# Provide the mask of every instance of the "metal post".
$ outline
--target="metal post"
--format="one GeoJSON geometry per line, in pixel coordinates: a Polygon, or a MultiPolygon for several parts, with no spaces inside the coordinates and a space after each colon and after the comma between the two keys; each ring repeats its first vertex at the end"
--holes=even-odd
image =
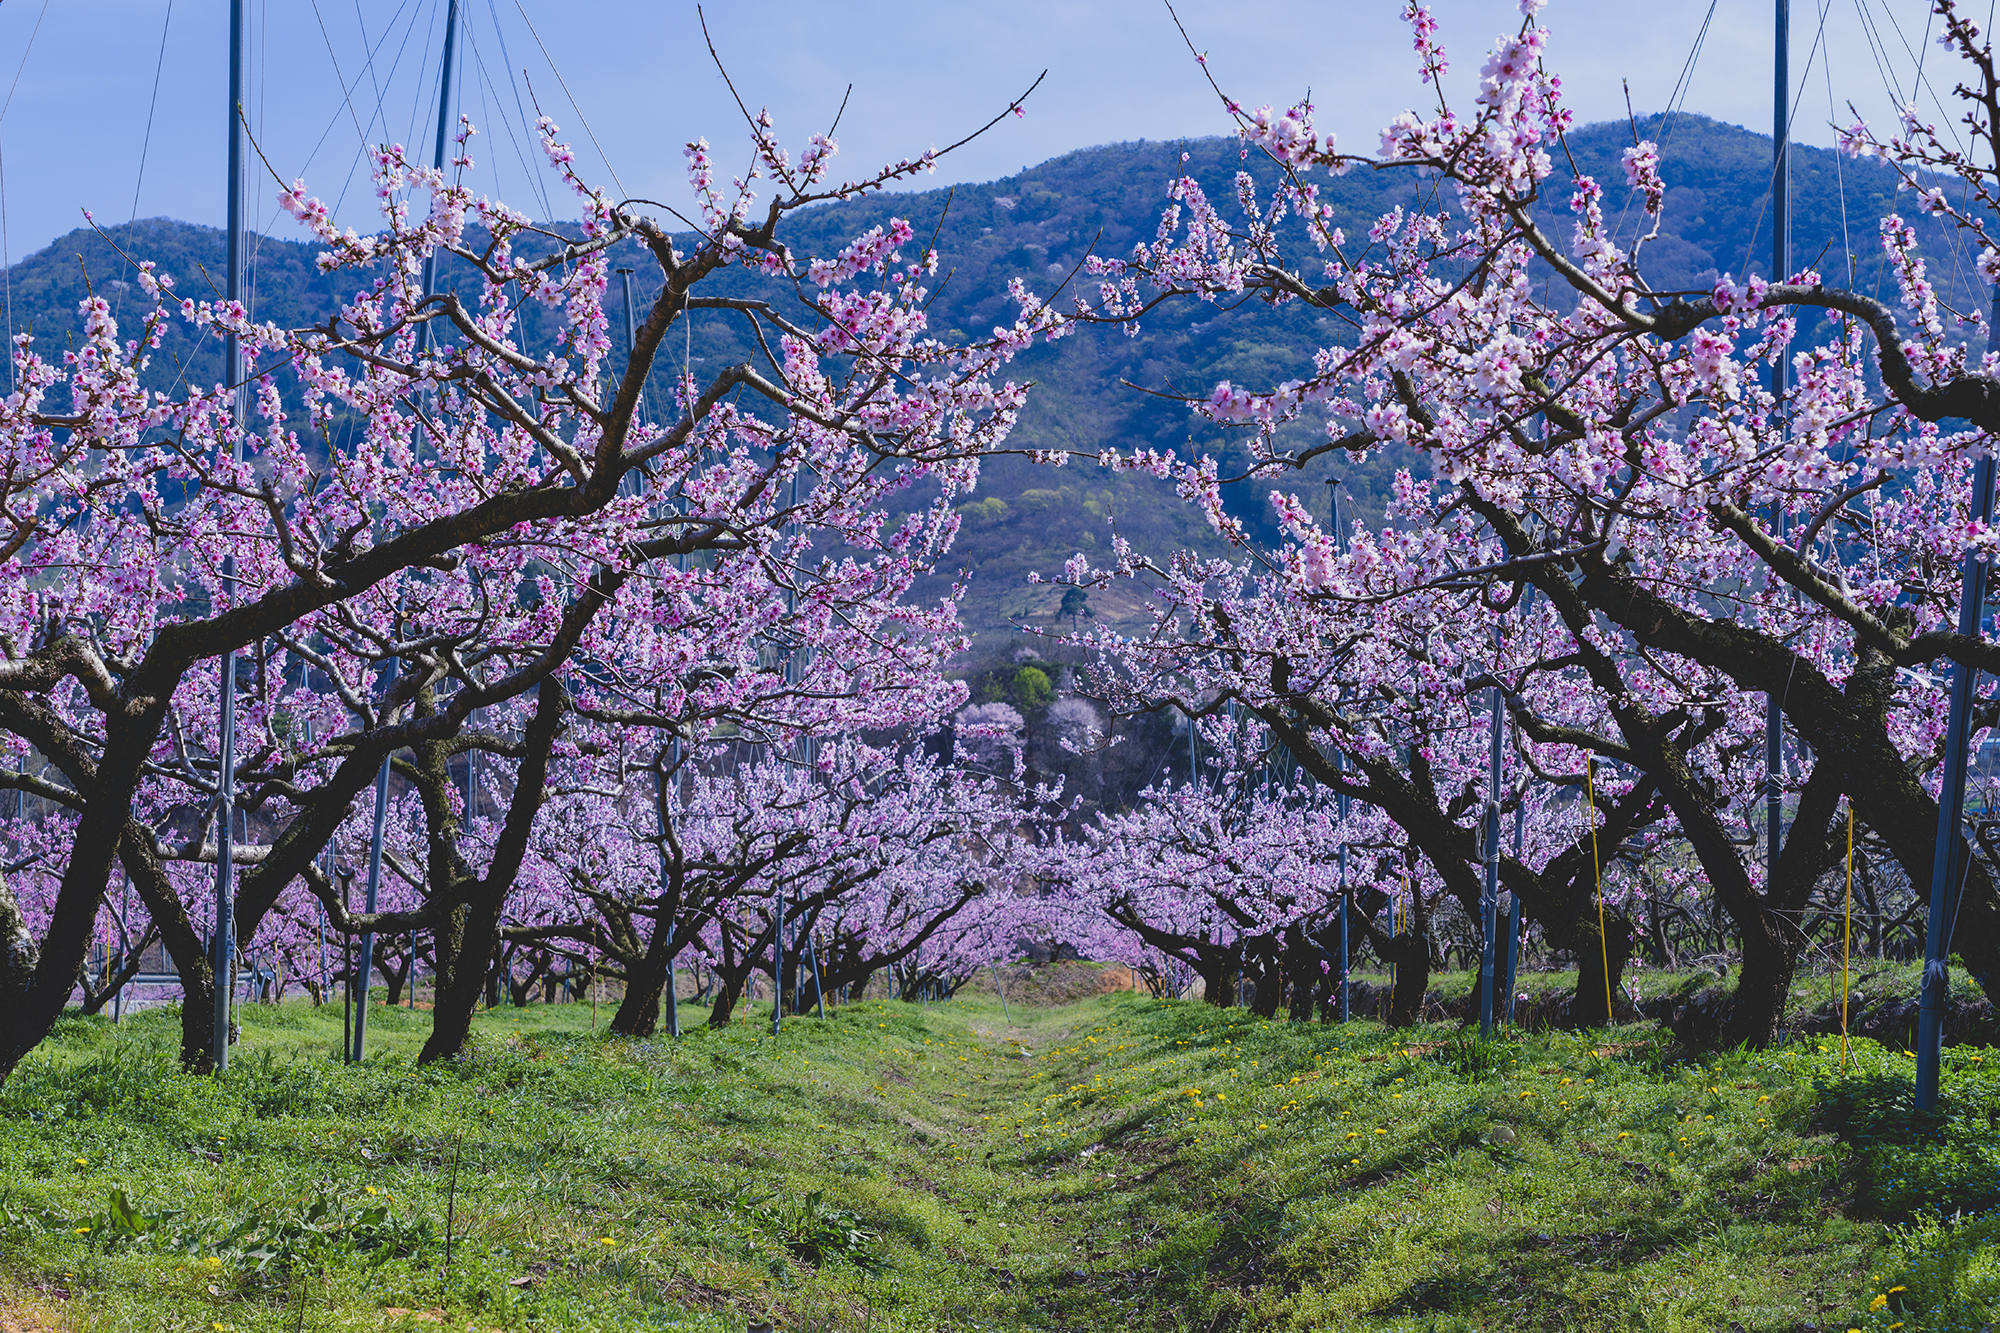
{"type": "MultiPolygon", "coordinates": [[[[1338,956],[1338,1022],[1345,1023],[1351,1019],[1350,951],[1350,926],[1347,873],[1348,865],[1348,847],[1343,843],[1339,850],[1339,869],[1340,901],[1337,920],[1338,956]]],[[[1344,826],[1348,805],[1347,797],[1341,796],[1339,800],[1344,826]]]]}
{"type": "MultiPolygon", "coordinates": [[[[1350,920],[1347,826],[1351,808],[1350,798],[1343,792],[1336,797],[1342,832],[1338,866],[1340,897],[1338,916],[1338,1019],[1342,1024],[1351,1021],[1350,920]]],[[[1338,479],[1329,480],[1330,521],[1335,531],[1337,549],[1345,555],[1345,539],[1338,506],[1338,479]]],[[[1345,780],[1345,750],[1335,749],[1336,768],[1345,780]]]]}
{"type": "MultiPolygon", "coordinates": [[[[657,774],[656,797],[656,812],[661,839],[660,846],[662,889],[665,890],[668,876],[666,835],[668,814],[667,772],[663,770],[657,774]]],[[[669,1035],[676,1038],[680,1036],[677,1011],[676,975],[672,956],[667,961],[665,998],[666,1016],[669,1035]]],[[[668,766],[677,776],[680,752],[680,742],[677,736],[669,743],[668,766]]],[[[670,945],[675,924],[670,917],[656,922],[655,930],[668,930],[670,945]]]]}
{"type": "MultiPolygon", "coordinates": [[[[219,675],[220,704],[217,797],[218,858],[215,885],[215,927],[211,943],[214,972],[213,1069],[219,1073],[227,1069],[231,1029],[232,967],[235,946],[232,838],[236,655],[233,650],[223,655],[219,675]]],[[[243,132],[240,113],[244,99],[248,0],[230,0],[230,75],[228,101],[227,297],[232,304],[242,300],[243,234],[245,207],[243,132]]],[[[242,462],[241,436],[247,414],[243,358],[239,339],[231,333],[224,341],[224,380],[233,390],[236,437],[232,451],[234,462],[242,462]]],[[[232,591],[236,572],[234,554],[224,554],[221,589],[226,599],[232,591]]]]}
{"type": "MultiPolygon", "coordinates": [[[[390,760],[386,755],[377,776],[368,875],[363,910],[370,915],[378,910],[390,766],[390,760]]],[[[356,1003],[351,1060],[358,1062],[365,1058],[366,1006],[373,964],[374,936],[372,928],[361,936],[358,968],[350,974],[350,992],[358,979],[360,988],[356,1003]]],[[[388,668],[390,682],[394,679],[394,658],[388,668]]]]}
{"type": "MultiPolygon", "coordinates": [[[[316,943],[316,969],[318,984],[317,994],[323,1004],[328,982],[326,963],[326,916],[324,902],[317,902],[316,943]]],[[[309,752],[315,744],[315,728],[310,719],[305,723],[303,736],[305,747],[309,752]]],[[[324,864],[330,856],[330,849],[320,856],[324,864]]]]}
{"type": "Polygon", "coordinates": [[[810,964],[815,992],[817,1016],[822,1020],[826,1018],[824,989],[818,960],[815,935],[809,930],[807,934],[808,959],[810,964]]]}
{"type": "MultiPolygon", "coordinates": [[[[615,270],[620,277],[623,300],[625,330],[627,335],[628,364],[627,375],[631,376],[636,366],[636,316],[632,280],[633,268],[622,267],[615,270]]],[[[644,381],[641,382],[634,414],[643,418],[646,398],[644,381]]],[[[637,492],[640,476],[636,471],[621,480],[621,490],[628,479],[631,483],[633,493],[637,492]]]]}
{"type": "MultiPolygon", "coordinates": [[[[1772,185],[1772,283],[1785,282],[1790,270],[1788,173],[1789,103],[1788,55],[1789,51],[1789,0],[1775,0],[1774,125],[1774,159],[1772,185]]],[[[1766,888],[1775,883],[1782,833],[1782,749],[1783,721],[1781,697],[1767,694],[1765,728],[1766,888]]],[[[1781,415],[1788,392],[1789,361],[1780,355],[1771,370],[1771,389],[1781,415]]],[[[1773,506],[1772,522],[1776,537],[1783,541],[1786,519],[1782,503],[1773,506]]]]}
{"type": "MultiPolygon", "coordinates": [[[[124,881],[119,918],[119,925],[121,945],[120,958],[127,965],[132,964],[132,937],[130,927],[129,903],[131,892],[131,879],[128,871],[123,877],[124,881]]],[[[113,1024],[122,1022],[123,1004],[126,990],[130,982],[120,985],[113,998],[113,1024]]]]}
{"type": "MultiPolygon", "coordinates": [[[[1491,1038],[1494,1018],[1494,991],[1493,987],[1498,926],[1498,905],[1500,818],[1500,789],[1503,760],[1503,739],[1502,692],[1497,682],[1491,689],[1491,706],[1489,772],[1489,796],[1483,813],[1485,874],[1481,905],[1482,950],[1480,972],[1480,999],[1479,1010],[1482,1038],[1491,1038]]],[[[1496,648],[1500,632],[1495,628],[1496,648]]]]}
{"type": "MultiPolygon", "coordinates": [[[[477,748],[468,747],[466,752],[463,832],[470,837],[475,814],[477,783],[476,772],[477,748]]],[[[490,976],[486,992],[486,1007],[490,1010],[499,1007],[500,999],[498,968],[490,976]]],[[[479,710],[475,708],[468,713],[467,726],[476,730],[479,710]]],[[[437,977],[434,973],[434,1011],[438,1000],[437,977]]]]}
{"type": "MultiPolygon", "coordinates": [[[[1516,990],[1521,939],[1522,904],[1518,894],[1513,894],[1509,916],[1508,945],[1506,961],[1505,1008],[1505,1020],[1510,1026],[1514,1023],[1516,990]]],[[[1514,838],[1516,861],[1524,863],[1524,835],[1525,801],[1516,806],[1514,838]]]]}
{"type": "MultiPolygon", "coordinates": [[[[1970,664],[1954,662],[1926,934],[1926,962],[1922,980],[1917,1042],[1916,1109],[1927,1112],[1936,1109],[1939,1099],[1943,1010],[1948,990],[1947,964],[1960,893],[1970,863],[1962,831],[1965,777],[1968,760],[1970,712],[1978,673],[1970,664]]],[[[1961,600],[1957,629],[1961,636],[1980,635],[1987,570],[1975,552],[1963,557],[1961,600]]],[[[1973,521],[1990,521],[1994,511],[1995,462],[1990,454],[1974,463],[1971,504],[1973,521]]]]}
{"type": "MultiPolygon", "coordinates": [[[[445,38],[440,68],[438,117],[433,159],[434,168],[442,172],[448,138],[454,50],[457,21],[458,0],[448,0],[445,38]]],[[[377,912],[387,806],[391,756],[385,755],[376,782],[376,796],[371,840],[369,872],[364,911],[377,912]]],[[[369,977],[372,971],[374,938],[373,931],[363,934],[359,970],[360,990],[353,1037],[353,1060],[360,1061],[365,1055],[366,1005],[369,977]]],[[[423,273],[423,290],[426,297],[435,290],[436,257],[434,252],[426,256],[423,273]]],[[[422,355],[430,347],[429,322],[419,323],[417,333],[418,355],[422,355]]],[[[397,662],[392,656],[385,669],[384,694],[397,675],[397,662]]],[[[414,978],[414,935],[413,931],[411,973],[414,978]]]]}
{"type": "Polygon", "coordinates": [[[774,971],[774,985],[772,1027],[772,1035],[777,1035],[781,1029],[784,992],[783,977],[783,943],[785,916],[784,892],[781,886],[774,891],[774,910],[776,914],[773,935],[774,971]]]}
{"type": "MultiPolygon", "coordinates": [[[[343,931],[342,952],[346,975],[343,986],[343,1063],[353,1063],[355,1056],[352,1018],[353,1010],[354,942],[351,931],[343,931]]],[[[343,869],[340,879],[343,914],[351,914],[351,872],[343,869]]]]}
{"type": "MultiPolygon", "coordinates": [[[[438,111],[433,160],[434,168],[442,173],[445,164],[445,156],[450,127],[452,80],[458,9],[458,0],[448,0],[445,36],[440,67],[438,111]]],[[[424,294],[428,297],[435,289],[435,252],[426,257],[424,272],[424,294]]],[[[420,351],[428,346],[428,323],[419,326],[420,351]]]]}

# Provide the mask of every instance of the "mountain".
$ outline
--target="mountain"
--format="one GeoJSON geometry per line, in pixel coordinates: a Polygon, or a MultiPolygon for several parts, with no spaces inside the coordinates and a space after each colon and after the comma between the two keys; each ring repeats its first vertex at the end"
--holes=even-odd
{"type": "MultiPolygon", "coordinates": [[[[944,262],[929,318],[946,337],[976,336],[1011,317],[1005,283],[1018,276],[1046,295],[1091,252],[1120,256],[1155,233],[1178,162],[1227,208],[1235,172],[1247,169],[1268,190],[1272,173],[1228,139],[1113,144],[1070,153],[999,181],[930,192],[885,195],[801,211],[786,233],[796,252],[822,255],[894,215],[910,219],[921,237],[936,231],[944,262]]],[[[1021,356],[1012,373],[1035,384],[1012,446],[1096,451],[1104,444],[1217,454],[1227,472],[1244,462],[1243,448],[1163,394],[1205,394],[1219,379],[1261,387],[1309,372],[1315,347],[1344,333],[1331,316],[1297,307],[1238,311],[1189,300],[1151,314],[1135,337],[1119,329],[1089,329],[1021,356]]],[[[1112,525],[1144,552],[1162,556],[1179,547],[1218,551],[1213,534],[1162,482],[1082,465],[1054,468],[1013,456],[993,459],[969,502],[954,564],[973,575],[965,615],[980,637],[976,658],[989,663],[1018,642],[1017,621],[1054,624],[1061,591],[1026,582],[1030,571],[1055,572],[1072,553],[1105,551],[1112,525]]],[[[1646,247],[1647,272],[1658,286],[1705,290],[1722,271],[1741,276],[1767,270],[1770,138],[1693,115],[1586,126],[1567,137],[1568,156],[1607,185],[1609,206],[1629,241],[1643,219],[1623,188],[1618,156],[1636,134],[1660,140],[1668,192],[1663,235],[1646,247]]],[[[96,233],[79,229],[6,273],[11,328],[32,330],[44,349],[77,336],[77,303],[94,287],[128,316],[139,307],[125,255],[154,259],[187,296],[210,293],[223,265],[223,235],[215,230],[158,218],[96,233]]],[[[1883,296],[1894,294],[1876,239],[1876,221],[1896,203],[1891,169],[1797,145],[1792,170],[1794,261],[1883,296]]],[[[335,287],[313,264],[316,246],[267,236],[254,241],[250,283],[254,316],[294,325],[325,318],[335,308],[335,287]]],[[[1324,513],[1327,479],[1339,474],[1360,516],[1377,521],[1393,470],[1416,460],[1391,452],[1360,464],[1322,459],[1300,477],[1235,485],[1228,504],[1264,540],[1274,539],[1266,491],[1281,483],[1324,513]]],[[[1320,183],[1350,235],[1393,207],[1424,202],[1438,183],[1412,172],[1356,172],[1320,183]]],[[[174,326],[147,377],[158,388],[219,378],[221,349],[174,326]]],[[[697,372],[759,355],[740,317],[702,316],[684,347],[697,372]]],[[[1953,236],[1926,220],[1919,232],[1945,299],[1977,291],[1981,280],[1953,236]]],[[[1136,622],[1136,596],[1095,594],[1090,610],[1118,625],[1136,622]]],[[[635,268],[644,301],[650,264],[635,245],[617,261],[635,268]]],[[[529,307],[529,345],[549,336],[549,313],[529,307]]],[[[732,272],[723,288],[748,295],[769,281],[732,272]]],[[[1551,223],[1567,235],[1566,195],[1546,202],[1551,223]]],[[[1320,428],[1302,424],[1291,429],[1304,440],[1320,428]]]]}

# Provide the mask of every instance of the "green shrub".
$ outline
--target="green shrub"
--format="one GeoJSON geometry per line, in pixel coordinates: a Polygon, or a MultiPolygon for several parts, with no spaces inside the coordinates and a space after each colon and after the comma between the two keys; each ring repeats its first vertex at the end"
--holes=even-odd
{"type": "Polygon", "coordinates": [[[1051,702],[1054,696],[1053,684],[1049,676],[1037,666],[1023,666],[1015,674],[1009,693],[1009,701],[1023,708],[1041,707],[1051,702]]]}

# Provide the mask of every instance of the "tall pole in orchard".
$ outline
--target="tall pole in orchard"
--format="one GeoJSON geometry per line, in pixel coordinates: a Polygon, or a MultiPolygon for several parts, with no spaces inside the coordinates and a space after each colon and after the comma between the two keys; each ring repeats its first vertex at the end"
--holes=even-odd
{"type": "MultiPolygon", "coordinates": [[[[219,681],[219,741],[216,810],[218,849],[212,946],[214,972],[213,1069],[219,1073],[227,1069],[232,1022],[234,936],[233,809],[236,653],[232,650],[222,656],[219,681]]],[[[248,0],[231,0],[227,170],[228,174],[226,299],[235,306],[242,298],[244,199],[245,188],[242,111],[245,88],[245,50],[248,0]]],[[[247,419],[247,387],[244,383],[244,360],[238,336],[229,334],[224,344],[224,380],[233,389],[235,425],[232,461],[242,462],[242,435],[247,419]]],[[[221,588],[223,598],[233,597],[236,568],[234,554],[224,553],[221,588]]]]}
{"type": "Polygon", "coordinates": [[[1491,1038],[1494,1025],[1494,978],[1498,929],[1498,905],[1504,724],[1502,691],[1498,679],[1501,632],[1496,624],[1494,635],[1496,652],[1494,684],[1491,688],[1491,705],[1488,797],[1482,819],[1482,838],[1484,857],[1484,877],[1481,905],[1482,949],[1479,984],[1480,990],[1479,1013],[1482,1039],[1491,1038]]]}
{"type": "MultiPolygon", "coordinates": [[[[449,0],[439,79],[439,101],[433,163],[435,170],[443,171],[449,135],[452,79],[458,8],[457,0],[449,0]]],[[[373,915],[378,909],[392,755],[385,755],[376,782],[365,911],[373,915]]],[[[363,935],[360,958],[355,975],[361,986],[353,1039],[352,1059],[359,1061],[365,1052],[366,1006],[369,976],[372,969],[374,938],[372,931],[363,935]]],[[[435,289],[436,257],[434,252],[426,258],[423,271],[423,292],[427,297],[435,289]]],[[[420,359],[428,349],[430,341],[428,321],[417,327],[417,355],[420,359]]],[[[384,672],[384,694],[396,675],[396,661],[392,656],[384,672]]],[[[411,979],[414,986],[415,931],[411,934],[411,979]]]]}
{"type": "MultiPolygon", "coordinates": [[[[1927,924],[1925,967],[1921,984],[1918,1027],[1915,1104],[1918,1111],[1933,1112],[1939,1104],[1944,1005],[1948,992],[1947,961],[1970,856],[1963,834],[1964,792],[1970,749],[1970,715],[1979,671],[1963,661],[1953,663],[1927,924]]],[[[1960,636],[1978,636],[1982,629],[1987,576],[1987,565],[1971,550],[1962,560],[1961,597],[1957,627],[1960,636]]],[[[1990,523],[1994,513],[1996,465],[1990,452],[1975,461],[1969,500],[1970,516],[1974,522],[1990,523]]],[[[1992,314],[2000,319],[2000,292],[1996,292],[1992,314]]]]}
{"type": "MultiPolygon", "coordinates": [[[[1789,0],[1775,0],[1774,133],[1774,158],[1772,192],[1773,237],[1771,283],[1784,282],[1790,274],[1788,171],[1789,103],[1788,53],[1789,49],[1789,0]]],[[[1765,720],[1766,892],[1775,884],[1782,830],[1782,701],[1780,695],[1768,694],[1765,720]]],[[[1779,413],[1784,413],[1789,381],[1789,361],[1781,354],[1772,369],[1771,388],[1779,413]]],[[[1782,541],[1787,520],[1782,502],[1774,502],[1772,510],[1773,533],[1782,541]]],[[[1781,439],[1787,428],[1780,424],[1781,439]]]]}
{"type": "MultiPolygon", "coordinates": [[[[1338,985],[1337,1013],[1339,1022],[1346,1024],[1351,1018],[1349,883],[1348,877],[1350,798],[1343,792],[1336,798],[1341,827],[1338,869],[1340,898],[1337,917],[1338,985]]],[[[1337,548],[1344,556],[1346,551],[1345,530],[1341,522],[1338,501],[1339,478],[1329,480],[1330,520],[1334,528],[1337,548]]],[[[1335,746],[1335,762],[1344,773],[1345,766],[1344,749],[1335,746]]]]}
{"type": "MultiPolygon", "coordinates": [[[[1964,788],[1969,755],[1970,713],[1978,672],[1972,664],[1954,662],[1952,676],[1926,934],[1926,960],[1921,985],[1917,1041],[1916,1109],[1928,1112],[1938,1107],[1944,1003],[1948,992],[1947,963],[1960,895],[1970,861],[1963,835],[1964,788]]],[[[1980,634],[1986,579],[1986,564],[1972,551],[1963,556],[1961,599],[1957,629],[1962,637],[1980,634]]],[[[1990,453],[1974,463],[1971,505],[1973,519],[1990,522],[1994,511],[1995,463],[1990,453]]]]}

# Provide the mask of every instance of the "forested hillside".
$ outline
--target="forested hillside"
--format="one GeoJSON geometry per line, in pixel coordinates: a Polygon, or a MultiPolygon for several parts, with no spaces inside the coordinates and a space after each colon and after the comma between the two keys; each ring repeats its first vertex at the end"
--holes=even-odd
{"type": "MultiPolygon", "coordinates": [[[[1120,256],[1155,233],[1178,158],[1227,210],[1237,170],[1269,180],[1269,164],[1246,158],[1236,140],[1213,138],[1177,143],[1143,141],[1079,150],[999,181],[945,190],[879,196],[796,215],[789,233],[795,253],[824,254],[892,216],[910,219],[922,239],[935,231],[944,260],[930,319],[949,338],[978,333],[1007,317],[1006,282],[1020,276],[1040,295],[1054,295],[1090,252],[1120,256]]],[[[1219,305],[1174,304],[1136,331],[1096,328],[1031,351],[1016,366],[1036,386],[1012,443],[1022,449],[1122,447],[1218,453],[1241,469],[1243,451],[1191,416],[1173,394],[1204,394],[1221,379],[1259,388],[1309,371],[1314,347],[1345,335],[1335,317],[1298,308],[1241,321],[1219,305]]],[[[1030,571],[1054,572],[1070,554],[1107,544],[1111,523],[1140,549],[1162,556],[1174,548],[1220,549],[1196,515],[1153,478],[1004,457],[987,463],[955,553],[959,568],[974,574],[965,612],[990,657],[1020,620],[1054,624],[1060,591],[1026,582],[1030,571]]],[[[1662,289],[1708,288],[1720,274],[1765,273],[1768,258],[1770,139],[1694,115],[1585,126],[1567,140],[1576,167],[1605,181],[1616,210],[1626,197],[1617,158],[1636,134],[1660,139],[1668,193],[1664,233],[1645,248],[1651,280],[1662,289]]],[[[1887,294],[1876,222],[1897,204],[1889,168],[1799,146],[1792,171],[1795,264],[1887,294]]],[[[127,316],[139,310],[128,264],[106,239],[79,229],[8,272],[13,327],[33,331],[42,348],[75,336],[77,303],[90,285],[127,316]]],[[[329,314],[335,292],[312,264],[316,247],[274,236],[256,241],[250,283],[255,316],[288,325],[329,314]]],[[[155,259],[184,295],[202,296],[220,281],[224,240],[220,231],[157,218],[107,230],[126,256],[155,259]]],[[[1272,540],[1266,491],[1274,484],[1305,492],[1313,509],[1324,512],[1328,479],[1340,475],[1363,517],[1377,517],[1393,469],[1407,461],[1391,449],[1360,465],[1322,459],[1304,476],[1234,486],[1231,504],[1261,540],[1272,540]]],[[[1356,240],[1375,218],[1433,186],[1412,172],[1356,172],[1321,184],[1356,240]]],[[[759,356],[746,324],[714,315],[700,321],[678,354],[711,366],[759,356]]],[[[174,328],[150,372],[158,386],[217,378],[220,351],[174,328]]],[[[1939,228],[1925,229],[1934,277],[1948,302],[1980,281],[1939,228]]],[[[1138,607],[1099,597],[1091,610],[1120,623],[1138,607]]],[[[634,252],[629,258],[642,291],[658,271],[634,252]]],[[[765,280],[738,274],[727,285],[747,294],[765,280]]],[[[538,310],[528,319],[531,337],[554,325],[538,310]]],[[[1625,207],[1623,232],[1630,238],[1642,214],[1625,207]]],[[[675,367],[662,364],[653,381],[662,390],[675,367]]],[[[1550,199],[1551,216],[1566,215],[1566,198],[1550,199]]]]}

